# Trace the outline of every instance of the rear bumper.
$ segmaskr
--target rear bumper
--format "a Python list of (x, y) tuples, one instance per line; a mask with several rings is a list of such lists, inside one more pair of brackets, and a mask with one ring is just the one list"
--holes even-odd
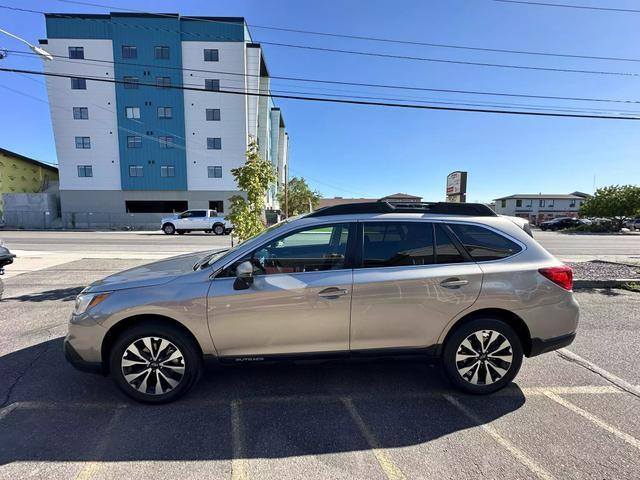
[(72, 366), (78, 370), (85, 372), (104, 374), (102, 363), (100, 362), (90, 362), (83, 359), (76, 351), (66, 339), (64, 340), (63, 347), (65, 358)]
[(574, 331), (573, 333), (551, 338), (547, 339), (533, 338), (531, 341), (531, 348), (529, 356), (530, 357), (536, 356), (544, 353), (562, 348), (569, 345), (574, 341), (576, 334)]

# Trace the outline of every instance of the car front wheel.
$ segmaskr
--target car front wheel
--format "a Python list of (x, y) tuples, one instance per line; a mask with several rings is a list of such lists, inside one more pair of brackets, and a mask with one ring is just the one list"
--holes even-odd
[(521, 342), (514, 330), (508, 324), (498, 319), (487, 318), (476, 319), (464, 324), (452, 333), (445, 346), (443, 354), (443, 365), (448, 378), (455, 387), (468, 393), (477, 394), (487, 394), (498, 390), (504, 387), (514, 379), (518, 372), (522, 363), (523, 353)]
[(138, 401), (149, 403), (164, 403), (175, 400), (186, 393), (198, 381), (202, 368), (202, 360), (197, 348), (191, 339), (180, 330), (172, 325), (161, 323), (147, 322), (126, 330), (114, 343), (110, 357), (110, 372), (119, 388), (130, 397)]
[(167, 224), (165, 224), (162, 229), (165, 234), (169, 235), (173, 235), (175, 232), (175, 226), (169, 223)]
[(215, 234), (216, 235), (222, 235), (225, 233), (225, 229), (223, 225), (218, 224), (213, 226), (213, 231)]

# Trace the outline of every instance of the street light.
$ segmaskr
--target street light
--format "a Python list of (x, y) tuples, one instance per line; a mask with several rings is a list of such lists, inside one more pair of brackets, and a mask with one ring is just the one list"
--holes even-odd
[(53, 56), (49, 53), (43, 49), (37, 46), (33, 45), (27, 41), (7, 31), (0, 29), (0, 32), (5, 34), (18, 40), (24, 43), (35, 53), (45, 60), (53, 60)]

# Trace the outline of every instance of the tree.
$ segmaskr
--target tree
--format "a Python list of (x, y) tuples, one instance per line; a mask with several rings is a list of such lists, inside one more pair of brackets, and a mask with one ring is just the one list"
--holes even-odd
[[(288, 207), (287, 216), (292, 216), (308, 212), (312, 209), (317, 208), (321, 195), (319, 191), (311, 191), (306, 181), (303, 177), (300, 178), (294, 177), (288, 181)], [(284, 212), (285, 206), (285, 199), (284, 190), (278, 193), (278, 199), (281, 208)]]
[(273, 166), (270, 162), (260, 158), (256, 141), (251, 138), (246, 155), (247, 159), (244, 165), (230, 171), (233, 175), (240, 190), (245, 192), (246, 196), (236, 195), (230, 198), (231, 203), (230, 212), (227, 218), (234, 226), (232, 235), (243, 241), (261, 232), (265, 227), (263, 216), (266, 195), (269, 188), (276, 180), (276, 176)]
[(581, 215), (585, 216), (611, 218), (618, 230), (621, 227), (624, 217), (630, 217), (640, 214), (640, 186), (628, 185), (614, 185), (597, 189), (593, 196), (586, 199), (580, 210)]

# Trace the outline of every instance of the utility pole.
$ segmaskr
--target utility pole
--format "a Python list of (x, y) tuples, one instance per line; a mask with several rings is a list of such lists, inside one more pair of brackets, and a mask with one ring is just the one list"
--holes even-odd
[(286, 163), (284, 167), (285, 171), (285, 176), (284, 174), (285, 179), (284, 186), (285, 206), (285, 218), (288, 218), (288, 163)]

